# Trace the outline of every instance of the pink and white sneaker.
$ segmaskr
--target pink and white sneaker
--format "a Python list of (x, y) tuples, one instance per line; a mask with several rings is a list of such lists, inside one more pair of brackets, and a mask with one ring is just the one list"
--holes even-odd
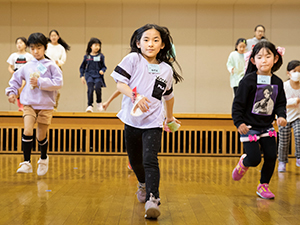
[(271, 192), (269, 188), (269, 184), (263, 183), (265, 184), (259, 184), (257, 188), (257, 192), (256, 192), (258, 196), (264, 199), (274, 199), (275, 197), (275, 195)]
[(145, 183), (139, 183), (138, 187), (138, 191), (136, 192), (137, 198), (139, 202), (143, 203), (147, 202), (145, 201), (146, 199), (146, 192)]
[(297, 158), (296, 161), (296, 166), (299, 167), (300, 167), (300, 158)]
[(249, 168), (250, 167), (245, 167), (243, 164), (243, 159), (248, 155), (244, 154), (240, 157), (240, 159), (237, 165), (234, 169), (232, 173), (232, 176), (233, 180), (238, 181), (242, 178)]
[(278, 172), (286, 172), (286, 163), (284, 162), (279, 162), (278, 165)]

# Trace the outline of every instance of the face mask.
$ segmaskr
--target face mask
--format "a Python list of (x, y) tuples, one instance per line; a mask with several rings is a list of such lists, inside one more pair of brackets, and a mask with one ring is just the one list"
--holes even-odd
[(300, 81), (300, 73), (298, 72), (290, 72), (291, 78), (291, 80), (296, 81)]

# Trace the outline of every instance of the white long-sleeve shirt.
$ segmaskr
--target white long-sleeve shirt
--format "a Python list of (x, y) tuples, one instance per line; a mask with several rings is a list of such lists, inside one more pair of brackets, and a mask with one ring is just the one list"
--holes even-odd
[(54, 45), (49, 42), (47, 46), (46, 54), (50, 59), (56, 63), (57, 60), (60, 66), (61, 66), (66, 63), (66, 58), (67, 58), (65, 49), (62, 45), (58, 44), (59, 45)]
[[(245, 62), (244, 58), (244, 54), (241, 54), (236, 51), (232, 51), (234, 52), (231, 52), (228, 58), (227, 64), (227, 68), (230, 74), (230, 85), (233, 89), (233, 87), (238, 87), (240, 80), (243, 78), (244, 74)], [(232, 68), (234, 68), (234, 72), (232, 74)]]
[(285, 82), (284, 83), (284, 88), (286, 96), (287, 102), (287, 106), (291, 106), (289, 107), (287, 107), (287, 122), (292, 122), (299, 118), (300, 118), (300, 105), (298, 105), (296, 104), (297, 100), (297, 98), (300, 98), (300, 89), (293, 89), (290, 84), (290, 80), (289, 80)]

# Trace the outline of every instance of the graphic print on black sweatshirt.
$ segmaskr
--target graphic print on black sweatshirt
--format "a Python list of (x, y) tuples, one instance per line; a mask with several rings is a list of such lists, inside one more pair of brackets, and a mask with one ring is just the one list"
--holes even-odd
[(267, 116), (272, 115), (272, 114), (278, 93), (278, 86), (276, 85), (257, 85), (257, 87), (254, 102), (252, 110), (252, 114), (263, 115)]

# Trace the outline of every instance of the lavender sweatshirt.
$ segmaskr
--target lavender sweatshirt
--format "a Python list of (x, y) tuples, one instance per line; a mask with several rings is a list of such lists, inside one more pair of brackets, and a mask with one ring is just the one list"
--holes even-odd
[[(33, 109), (40, 110), (52, 110), (55, 104), (56, 91), (62, 87), (63, 83), (62, 72), (56, 64), (50, 60), (46, 59), (38, 60), (34, 58), (34, 59), (29, 62), (15, 72), (9, 82), (10, 87), (6, 88), (5, 92), (7, 96), (13, 94), (18, 95), (18, 90), (22, 84), (22, 80), (26, 80), (26, 84), (20, 96), (20, 102), (24, 105), (31, 105)], [(34, 72), (40, 72), (40, 76), (38, 79), (38, 88), (31, 89), (30, 80), (30, 74)]]

